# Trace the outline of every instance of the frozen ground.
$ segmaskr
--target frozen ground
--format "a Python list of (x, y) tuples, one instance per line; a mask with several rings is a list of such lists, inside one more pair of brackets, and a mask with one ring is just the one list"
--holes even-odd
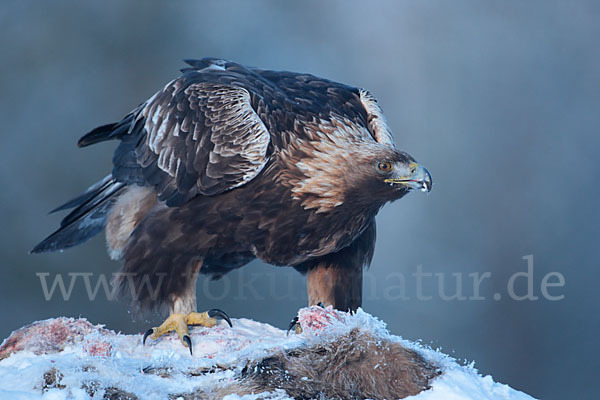
[[(278, 352), (334, 343), (354, 330), (366, 333), (381, 341), (398, 343), (417, 352), (427, 361), (439, 368), (441, 373), (430, 382), (431, 388), (409, 399), (421, 400), (496, 399), (517, 400), (533, 398), (495, 381), (489, 376), (482, 377), (473, 367), (460, 365), (452, 358), (444, 354), (389, 334), (383, 322), (360, 310), (353, 315), (316, 307), (301, 309), (299, 315), (304, 332), (286, 336), (286, 332), (265, 324), (246, 319), (234, 319), (232, 329), (222, 321), (214, 328), (191, 328), (191, 334), (194, 345), (194, 355), (181, 345), (175, 334), (141, 345), (141, 335), (122, 335), (91, 324), (83, 319), (58, 318), (37, 322), (14, 332), (0, 347), (0, 399), (183, 399), (220, 397), (218, 388), (234, 387), (249, 366)], [(266, 392), (240, 395), (231, 393), (223, 396), (228, 399), (289, 399), (288, 395), (282, 389)]]

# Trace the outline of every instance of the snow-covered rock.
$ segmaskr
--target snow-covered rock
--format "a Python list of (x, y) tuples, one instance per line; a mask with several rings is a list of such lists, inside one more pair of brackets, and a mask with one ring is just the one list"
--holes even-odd
[(190, 332), (194, 346), (193, 357), (174, 333), (142, 346), (141, 335), (124, 335), (93, 325), (84, 319), (59, 318), (36, 322), (13, 333), (0, 347), (0, 399), (195, 399), (216, 398), (237, 399), (339, 398), (401, 398), (412, 395), (411, 399), (421, 400), (496, 399), (519, 400), (532, 398), (488, 377), (481, 377), (472, 366), (462, 366), (449, 356), (389, 334), (382, 322), (360, 310), (353, 315), (319, 307), (301, 309), (298, 316), (303, 333), (286, 336), (286, 332), (268, 325), (246, 319), (234, 319), (232, 329), (223, 322), (212, 328), (193, 327)]

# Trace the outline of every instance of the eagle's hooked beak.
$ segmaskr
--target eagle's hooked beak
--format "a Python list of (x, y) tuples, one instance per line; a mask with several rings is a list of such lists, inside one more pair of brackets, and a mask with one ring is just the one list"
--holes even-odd
[(432, 180), (431, 175), (428, 170), (424, 167), (412, 161), (409, 165), (411, 175), (385, 179), (385, 183), (395, 184), (399, 184), (404, 186), (410, 189), (419, 190), (423, 192), (427, 192), (431, 191), (432, 185)]

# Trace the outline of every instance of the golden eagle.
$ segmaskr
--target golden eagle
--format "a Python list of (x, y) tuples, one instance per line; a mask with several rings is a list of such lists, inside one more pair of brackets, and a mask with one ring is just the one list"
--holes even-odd
[(217, 316), (230, 320), (220, 309), (197, 314), (195, 290), (198, 272), (218, 277), (257, 258), (269, 264), (294, 267), (308, 276), (309, 305), (321, 303), (342, 310), (353, 310), (361, 305), (362, 269), (370, 264), (375, 243), (375, 216), (385, 203), (401, 198), (412, 189), (430, 191), (432, 184), (430, 173), (405, 152), (397, 150), (381, 110), (370, 92), (306, 74), (251, 68), (220, 59), (185, 60), (191, 67), (118, 122), (98, 127), (78, 140), (81, 147), (112, 139), (120, 140), (113, 157), (113, 172), (79, 196), (54, 210), (74, 209), (62, 220), (60, 228), (33, 249), (34, 253), (58, 250), (81, 244), (105, 228), (110, 257), (124, 262), (116, 283), (123, 293), (138, 293), (131, 301), (142, 310), (167, 304), (171, 316), (159, 327), (148, 330), (154, 339), (174, 329), (191, 351), (188, 325), (214, 326)]

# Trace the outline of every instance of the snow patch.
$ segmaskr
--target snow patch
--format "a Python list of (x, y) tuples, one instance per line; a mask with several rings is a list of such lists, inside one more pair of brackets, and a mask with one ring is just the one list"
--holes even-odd
[[(442, 399), (446, 400), (487, 399), (524, 400), (533, 398), (495, 381), (489, 376), (482, 377), (472, 366), (461, 366), (452, 358), (440, 352), (390, 334), (383, 322), (359, 309), (354, 315), (317, 307), (311, 307), (299, 310), (299, 320), (304, 332), (287, 336), (285, 331), (266, 324), (247, 319), (233, 319), (233, 328), (229, 328), (222, 320), (215, 328), (191, 327), (191, 335), (194, 346), (194, 356), (190, 355), (174, 333), (155, 341), (149, 340), (144, 347), (141, 342), (142, 335), (124, 335), (93, 325), (84, 319), (59, 318), (36, 322), (15, 332), (0, 345), (0, 399), (28, 400), (33, 399), (57, 400), (78, 399), (125, 398), (154, 399), (178, 398), (185, 399), (185, 394), (201, 392), (213, 396), (219, 389), (238, 382), (245, 367), (281, 351), (306, 348), (314, 345), (332, 342), (356, 329), (366, 332), (379, 339), (398, 343), (416, 352), (426, 360), (439, 367), (441, 374), (431, 381), (431, 388), (409, 399), (422, 400)], [(282, 390), (250, 394), (227, 394), (220, 397), (230, 400), (272, 399), (277, 400), (291, 398)]]

